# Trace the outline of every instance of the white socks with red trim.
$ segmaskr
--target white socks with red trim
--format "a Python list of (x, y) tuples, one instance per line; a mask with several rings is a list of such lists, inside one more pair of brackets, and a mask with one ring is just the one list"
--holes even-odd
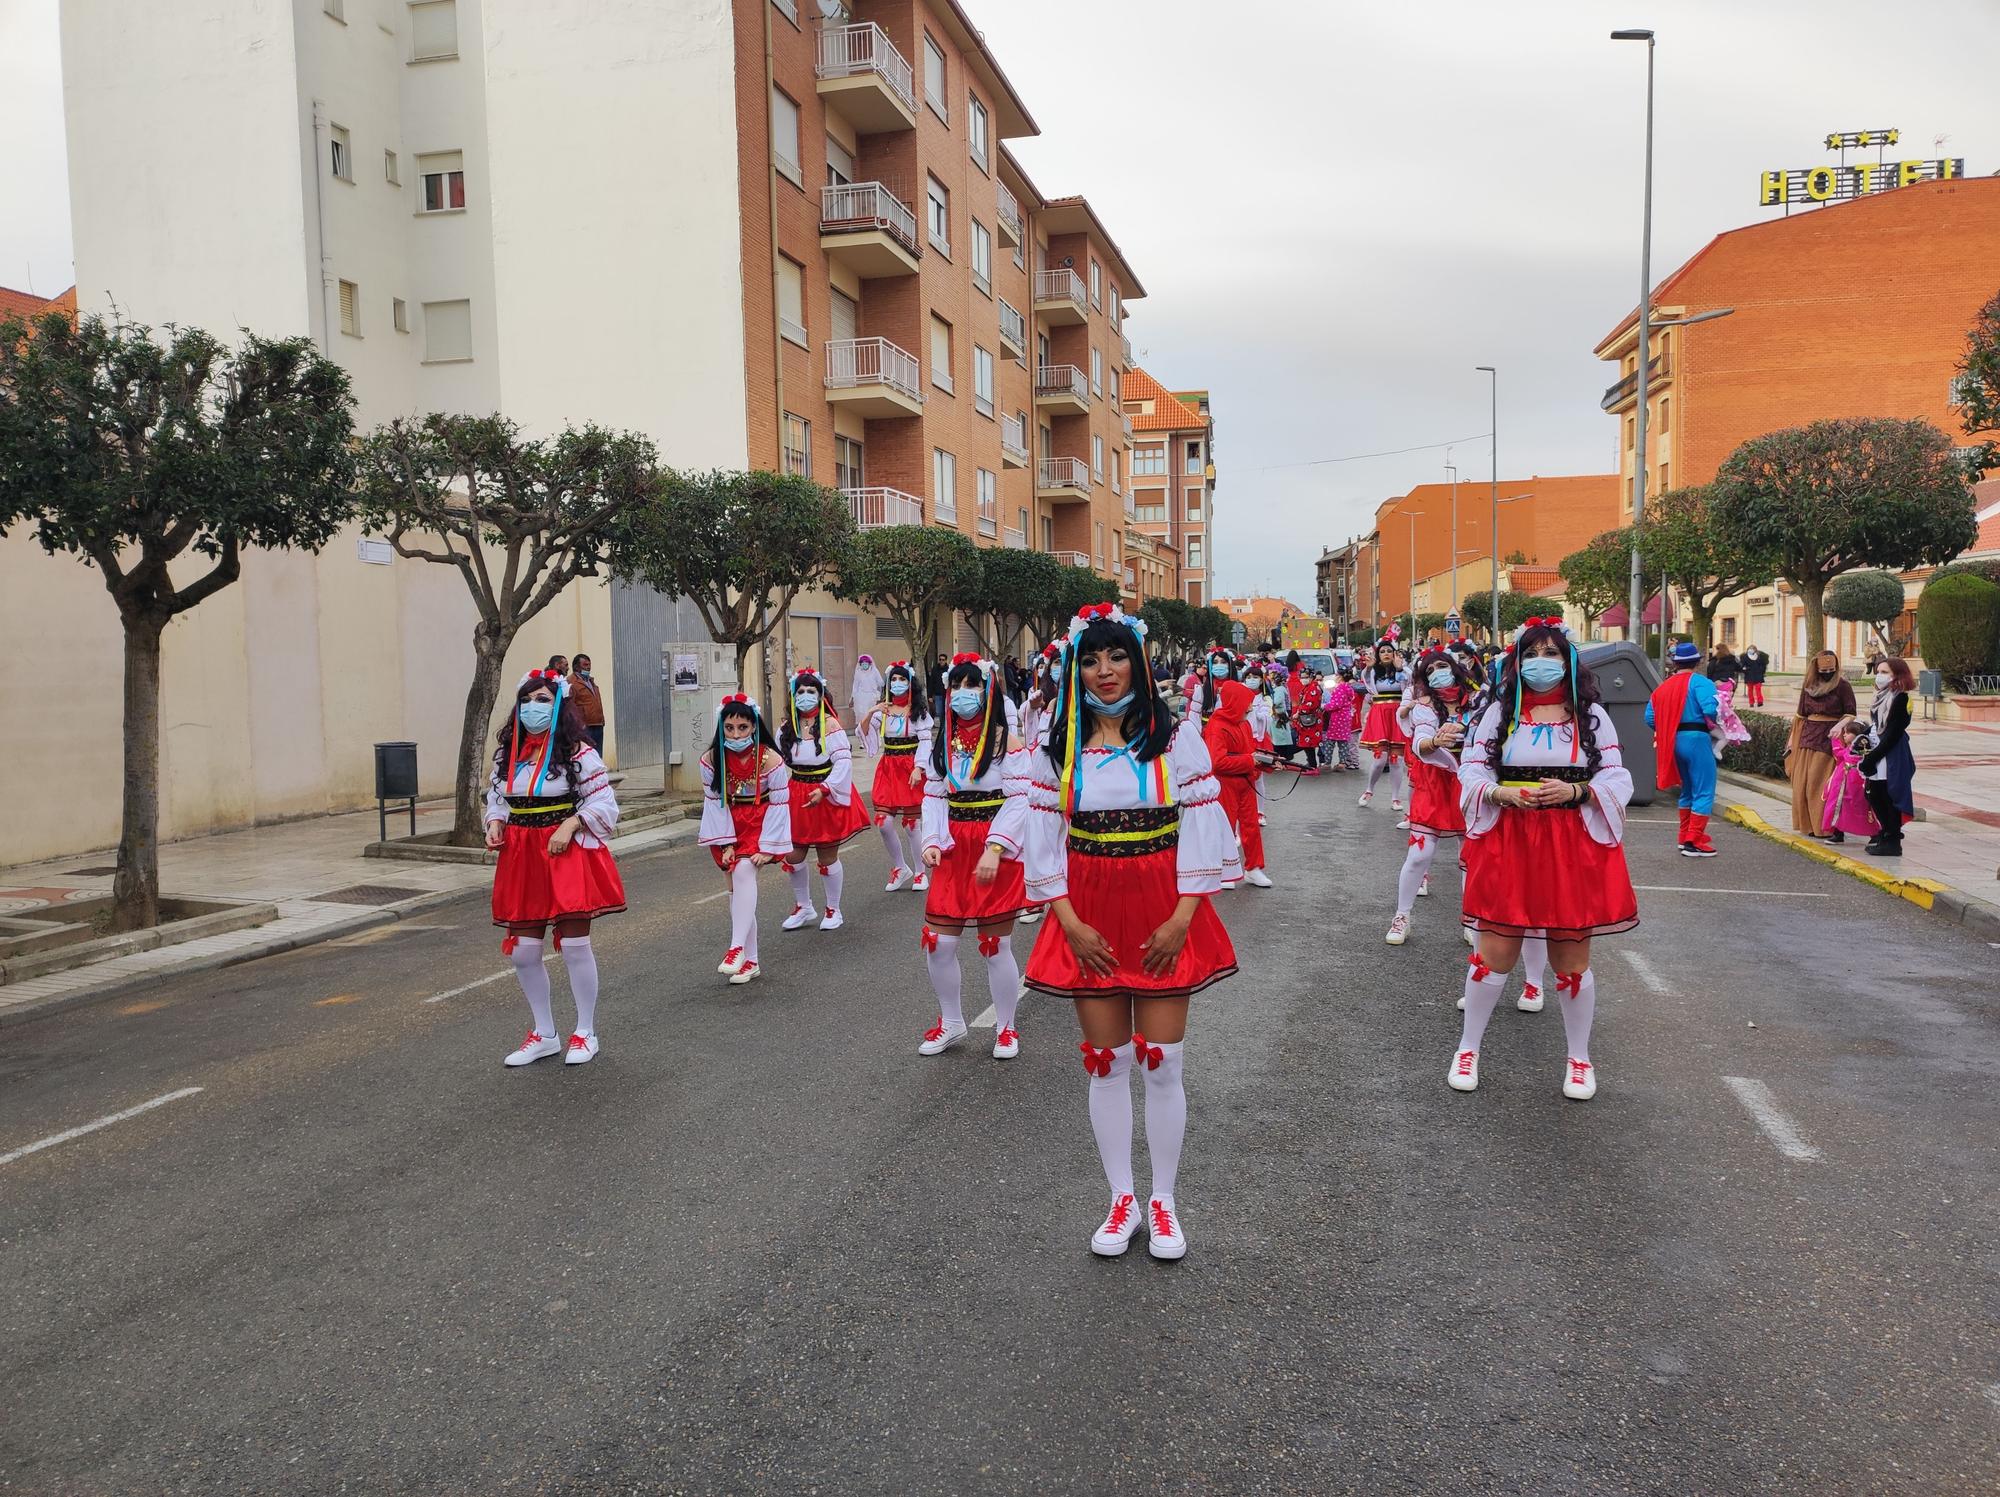
[[(1129, 1042), (1109, 1050), (1110, 1062), (1107, 1075), (1090, 1074), (1089, 1111), (1100, 1157), (1113, 1200), (1134, 1193), (1132, 1155), (1134, 1113), (1129, 1077), (1133, 1059), (1133, 1045)], [(1086, 1051), (1086, 1064), (1091, 1052)]]
[(1464, 990), (1463, 1028), (1458, 1051), (1478, 1050), (1489, 1021), (1505, 990), (1507, 973), (1489, 970), (1475, 953), (1470, 962)]
[(1436, 838), (1427, 833), (1414, 832), (1410, 833), (1410, 840), (1405, 862), (1399, 875), (1396, 913), (1407, 914), (1411, 912), (1414, 900), (1424, 877), (1429, 873), (1436, 851)]
[(1141, 1073), (1144, 1082), (1146, 1128), (1152, 1172), (1151, 1196), (1173, 1203), (1187, 1119), (1187, 1106), (1183, 1080), (1183, 1042), (1148, 1047)]
[(758, 961), (757, 896), (757, 868), (746, 858), (739, 858), (732, 866), (729, 877), (730, 881), (729, 905), (731, 920), (731, 946), (740, 949), (748, 962)]
[[(594, 1035), (594, 1020), (599, 988), (597, 964), (589, 937), (573, 937), (565, 940), (561, 948), (577, 1010), (575, 1033)], [(547, 978), (544, 973), (543, 983), (546, 988)]]
[(844, 885), (844, 868), (841, 862), (837, 859), (830, 864), (823, 866), (821, 870), (825, 883), (826, 909), (829, 914), (840, 909), (842, 892)]
[(985, 959), (989, 996), (996, 1015), (996, 1033), (1014, 1028), (1020, 997), (1021, 972), (1007, 935), (982, 935), (978, 940)]
[(811, 906), (811, 889), (809, 868), (801, 852), (801, 861), (794, 865), (787, 864), (787, 872), (796, 907), (806, 908)]
[(1589, 969), (1574, 975), (1557, 974), (1556, 986), (1565, 1032), (1569, 1060), (1589, 1062), (1589, 1040), (1594, 1019), (1595, 1001), (1594, 975)]
[(957, 931), (933, 931), (926, 928), (923, 942), (927, 967), (939, 1005), (942, 1026), (946, 1033), (966, 1029), (962, 1006), (962, 979), (958, 959), (959, 935)]
[(1547, 939), (1540, 936), (1528, 936), (1523, 939), (1521, 950), (1521, 965), (1525, 983), (1536, 989), (1538, 994), (1546, 991), (1548, 956)]
[(519, 937), (510, 956), (519, 982), (530, 1006), (535, 1034), (545, 1038), (554, 1038), (555, 1034), (549, 974), (543, 964), (544, 942), (539, 938)]
[(905, 855), (898, 820), (892, 815), (883, 819), (877, 828), (887, 852), (892, 873), (898, 870), (911, 870), (913, 861)]

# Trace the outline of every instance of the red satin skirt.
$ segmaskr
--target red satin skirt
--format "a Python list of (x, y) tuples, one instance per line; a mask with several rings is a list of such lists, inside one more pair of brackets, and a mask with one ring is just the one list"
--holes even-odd
[(1454, 773), (1413, 757), (1408, 761), (1411, 781), (1410, 825), (1413, 833), (1427, 833), (1438, 838), (1459, 838), (1466, 834), (1466, 826), (1460, 806), (1460, 782)]
[(913, 785), (909, 778), (917, 766), (915, 750), (900, 751), (887, 751), (877, 760), (870, 792), (870, 801), (878, 825), (890, 815), (898, 816), (907, 823), (916, 821), (924, 793), (921, 782)]
[(791, 827), (795, 861), (802, 861), (808, 847), (838, 846), (867, 829), (870, 822), (859, 795), (851, 792), (848, 805), (837, 805), (829, 792), (817, 805), (807, 806), (807, 798), (814, 789), (825, 789), (825, 781), (810, 784), (794, 779), (790, 783)]
[(1621, 845), (1604, 846), (1589, 835), (1580, 811), (1558, 808), (1532, 809), (1505, 807), (1493, 831), (1465, 838), (1463, 923), (1476, 929), (1510, 935), (1543, 934), (1556, 942), (1631, 930), (1639, 923), (1636, 897)]
[(1399, 702), (1392, 699), (1380, 699), (1373, 702), (1368, 710), (1360, 740), (1362, 747), (1378, 751), (1390, 748), (1399, 748), (1409, 741), (1396, 716)]
[(574, 840), (561, 856), (551, 855), (547, 846), (557, 827), (508, 825), (498, 858), (491, 900), (493, 923), (500, 927), (542, 925), (565, 919), (593, 919), (626, 909), (626, 896), (613, 855), (603, 846), (587, 847)]
[(1176, 849), (1169, 848), (1135, 857), (1112, 857), (1068, 851), (1068, 898), (1078, 918), (1098, 932), (1110, 946), (1117, 968), (1108, 976), (1083, 969), (1057, 920), (1050, 918), (1041, 927), (1023, 978), (1028, 986), (1045, 993), (1072, 998), (1123, 993), (1144, 997), (1185, 997), (1233, 975), (1238, 970), (1231, 940), (1209, 897), (1200, 898), (1176, 965), (1158, 977), (1144, 970), (1142, 946), (1153, 931), (1171, 915), (1179, 898)]
[(964, 821), (954, 818), (950, 823), (954, 841), (932, 873), (925, 904), (925, 924), (946, 929), (970, 926), (985, 928), (1006, 924), (1018, 918), (1027, 908), (1024, 864), (1017, 858), (1003, 858), (993, 883), (981, 886), (974, 876), (986, 846), (986, 835), (992, 824), (987, 821)]
[[(747, 858), (766, 852), (759, 844), (767, 807), (761, 802), (731, 803), (729, 808), (735, 832), (734, 852), (738, 858)], [(722, 855), (725, 850), (722, 846), (710, 845), (709, 850), (719, 869), (723, 866)]]

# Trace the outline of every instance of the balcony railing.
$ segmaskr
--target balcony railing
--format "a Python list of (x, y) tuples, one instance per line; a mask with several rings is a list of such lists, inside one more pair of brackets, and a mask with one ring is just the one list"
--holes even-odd
[(1072, 268), (1049, 269), (1035, 272), (1035, 298), (1038, 303), (1052, 301), (1072, 303), (1077, 312), (1084, 313), (1088, 306), (1088, 294), (1085, 282)]
[(1090, 564), (1090, 558), (1086, 553), (1075, 551), (1053, 551), (1048, 553), (1060, 564), (1089, 568)]
[(1027, 549), (1027, 540), (1025, 531), (1017, 527), (1010, 526), (1004, 528), (1002, 539), (1005, 547), (1011, 549)]
[(1021, 243), (1024, 232), (1018, 200), (1005, 183), (996, 181), (996, 213), (1000, 225), (1015, 244)]
[(978, 517), (977, 526), (979, 535), (990, 537), (996, 536), (998, 532), (997, 512), (991, 514), (983, 512)]
[[(1606, 390), (1601, 402), (1601, 410), (1610, 411), (1636, 395), (1638, 373), (1636, 369)], [(1647, 376), (1649, 386), (1664, 379), (1670, 371), (1666, 355), (1662, 354), (1649, 359)]]
[(922, 253), (915, 213), (880, 182), (833, 184), (822, 187), (821, 234), (859, 233), (879, 230), (891, 234), (914, 258)]
[(1005, 454), (1025, 464), (1028, 454), (1024, 422), (1017, 417), (1004, 415), (1000, 418), (1001, 432), (1001, 445)]
[(1040, 465), (1038, 487), (1043, 488), (1073, 488), (1087, 492), (1090, 486), (1088, 466), (1081, 460), (1074, 458), (1043, 459)]
[(913, 69), (880, 26), (871, 22), (824, 28), (819, 34), (816, 73), (818, 79), (844, 78), (873, 72), (879, 76), (913, 114), (916, 108)]
[(920, 403), (924, 400), (919, 363), (915, 357), (884, 337), (847, 340), (831, 340), (826, 344), (827, 360), (826, 386), (831, 389), (883, 384)]
[(1129, 337), (1120, 333), (1120, 342), (1122, 365), (1126, 368), (1131, 368), (1134, 362), (1132, 346)]
[(922, 499), (897, 489), (877, 486), (841, 490), (849, 499), (857, 528), (865, 530), (900, 525), (921, 525), (925, 522)]
[(1073, 365), (1044, 365), (1039, 367), (1036, 383), (1036, 397), (1050, 396), (1073, 397), (1087, 404), (1089, 399), (1089, 383), (1084, 371)]
[(1003, 341), (1015, 348), (1026, 350), (1026, 323), (1024, 315), (1003, 298), (998, 298), (998, 310), (999, 332)]

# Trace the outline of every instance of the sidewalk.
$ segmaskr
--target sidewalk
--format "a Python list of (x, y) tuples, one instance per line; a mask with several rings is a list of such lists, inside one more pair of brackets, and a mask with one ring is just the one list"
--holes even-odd
[[(141, 952), (0, 986), (0, 1028), (47, 1011), (97, 999), (151, 978), (230, 965), (404, 919), (491, 885), (490, 866), (366, 858), (362, 849), (378, 835), (377, 812), (369, 811), (314, 818), (164, 844), (160, 851), (162, 893), (199, 897), (266, 901), (276, 905), (279, 918), (255, 927)], [(0, 868), (0, 910), (19, 910), (109, 891), (115, 853), (105, 852)], [(618, 855), (693, 840), (697, 823), (684, 820), (612, 840)], [(452, 809), (441, 800), (418, 808), (418, 833), (448, 828)], [(390, 819), (391, 836), (408, 833), (407, 811)]]

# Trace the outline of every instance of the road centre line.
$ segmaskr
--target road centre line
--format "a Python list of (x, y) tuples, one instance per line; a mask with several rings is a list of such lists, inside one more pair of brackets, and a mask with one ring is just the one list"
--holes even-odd
[(1643, 955), (1626, 949), (1620, 953), (1631, 967), (1643, 984), (1656, 994), (1667, 995), (1671, 990), (1667, 982)]
[[(970, 1028), (978, 1029), (995, 1027), (997, 1023), (997, 1012), (990, 1003), (977, 1017), (970, 1021)], [(1029, 990), (1024, 982), (1017, 1000), (1017, 1004), (1026, 998)]]
[(0, 1156), (0, 1166), (4, 1166), (24, 1157), (113, 1125), (167, 1104), (203, 1092), (203, 1087), (192, 1086), (164, 1094), (132, 1107), (25, 1145)]
[(704, 905), (728, 898), (731, 890), (725, 890), (718, 893), (698, 899), (692, 903), (697, 906)]
[(421, 1000), (426, 1004), (437, 1003), (493, 983), (513, 975), (512, 967)]
[(1730, 888), (1707, 886), (1671, 886), (1633, 885), (1636, 890), (1654, 892), (1683, 892), (1740, 895), (1752, 895), (1764, 897), (1830, 898), (1829, 894), (1822, 892), (1800, 891), (1776, 891), (1759, 889)]
[(1757, 1079), (1725, 1076), (1724, 1081), (1782, 1155), (1796, 1161), (1808, 1162), (1822, 1159), (1822, 1152), (1808, 1141), (1795, 1123), (1780, 1110), (1768, 1086)]

